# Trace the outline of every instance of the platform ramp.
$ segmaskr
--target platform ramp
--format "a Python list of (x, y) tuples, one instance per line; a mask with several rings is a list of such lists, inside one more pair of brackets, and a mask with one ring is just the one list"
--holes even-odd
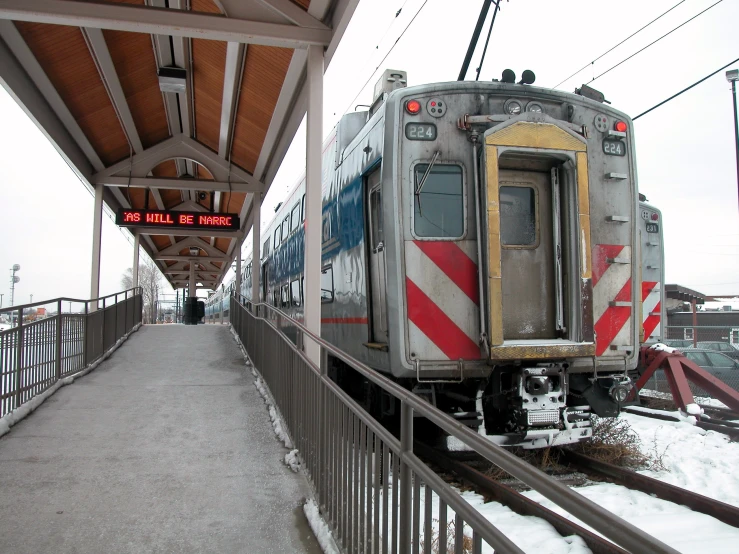
[(287, 451), (275, 436), (263, 401), (228, 326), (143, 326), (95, 371), (60, 390), (0, 440), (0, 552), (115, 553), (170, 552), (269, 553), (320, 552), (301, 508), (309, 489), (303, 476), (292, 472), (283, 462)]

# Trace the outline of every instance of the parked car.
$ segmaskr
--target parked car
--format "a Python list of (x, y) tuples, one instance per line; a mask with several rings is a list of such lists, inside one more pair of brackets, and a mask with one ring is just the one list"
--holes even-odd
[(11, 329), (11, 325), (3, 322), (0, 322), (0, 331), (3, 331)]
[(671, 339), (663, 341), (664, 345), (674, 348), (687, 348), (693, 346), (693, 340), (687, 339)]
[[(681, 352), (691, 361), (715, 377), (721, 380), (735, 390), (739, 391), (739, 362), (719, 352), (705, 349), (681, 348)], [(666, 378), (662, 370), (658, 370), (646, 384), (644, 388), (665, 392), (670, 391)], [(704, 396), (707, 394), (691, 382), (690, 387), (693, 393), (698, 396)]]
[(687, 358), (711, 374), (724, 382), (734, 389), (739, 391), (739, 362), (719, 352), (703, 349), (685, 349), (683, 352)]
[(713, 341), (700, 341), (697, 343), (699, 349), (711, 350), (719, 352), (735, 360), (739, 360), (739, 350), (727, 342)]

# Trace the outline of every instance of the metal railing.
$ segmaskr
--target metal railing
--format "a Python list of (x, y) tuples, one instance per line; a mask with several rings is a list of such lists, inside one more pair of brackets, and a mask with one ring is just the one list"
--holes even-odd
[[(347, 553), (400, 554), (481, 552), (483, 541), (500, 553), (517, 553), (522, 551), (464, 499), (459, 491), (445, 482), (413, 453), (413, 414), (425, 417), (436, 425), (602, 534), (633, 553), (659, 553), (676, 551), (572, 490), (438, 410), (424, 400), (312, 334), (303, 326), (278, 309), (265, 304), (252, 305), (234, 294), (231, 298), (231, 325), (269, 388), (302, 457), (324, 519), (331, 528), (342, 551)], [(382, 426), (326, 375), (328, 355), (339, 359), (398, 400), (401, 412), (399, 438)], [(301, 348), (308, 339), (319, 345), (323, 362), (320, 368), (308, 359)]]
[[(0, 309), (0, 318), (6, 318), (12, 323), (12, 328), (0, 331), (0, 417), (4, 416), (54, 385), (59, 380), (83, 370), (110, 350), (125, 335), (141, 322), (142, 312), (141, 289), (137, 287), (111, 295), (90, 300), (60, 298)], [(36, 307), (55, 307), (56, 311), (39, 317)], [(72, 305), (78, 308), (72, 312)], [(68, 310), (64, 312), (65, 303)]]

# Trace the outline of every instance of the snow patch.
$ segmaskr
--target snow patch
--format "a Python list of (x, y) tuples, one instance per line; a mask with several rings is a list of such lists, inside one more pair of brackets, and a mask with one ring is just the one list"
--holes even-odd
[(677, 351), (677, 349), (675, 348), (670, 347), (662, 343), (656, 343), (649, 348), (656, 351), (661, 351), (669, 353), (673, 353)]
[(289, 466), (292, 471), (297, 473), (302, 469), (302, 465), (298, 449), (293, 449), (286, 455), (284, 461)]
[[(288, 434), (282, 417), (275, 405), (272, 397), (266, 385), (261, 377), (256, 377), (254, 382), (255, 386), (264, 400), (268, 407), (269, 414), (276, 436), (284, 445), (287, 449), (293, 449), (293, 444)], [(252, 373), (256, 373), (254, 369)]]
[(703, 411), (697, 404), (693, 403), (687, 405), (686, 408), (687, 414), (695, 416), (700, 415), (704, 412)]
[(447, 451), (469, 451), (473, 449), (466, 444), (461, 440), (455, 437), (451, 436), (446, 436), (446, 441)]
[(332, 536), (328, 526), (321, 516), (319, 509), (314, 500), (310, 499), (304, 505), (304, 511), (312, 530), (325, 554), (341, 554)]

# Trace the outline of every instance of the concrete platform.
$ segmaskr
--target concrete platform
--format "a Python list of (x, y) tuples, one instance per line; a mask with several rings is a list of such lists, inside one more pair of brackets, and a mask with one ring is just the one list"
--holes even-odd
[(197, 326), (165, 325), (143, 327), (94, 371), (59, 391), (0, 440), (0, 553), (250, 553), (321, 553), (302, 511), (302, 501), (309, 491), (304, 478), (283, 465), (286, 450), (276, 439), (263, 402), (227, 325)]

